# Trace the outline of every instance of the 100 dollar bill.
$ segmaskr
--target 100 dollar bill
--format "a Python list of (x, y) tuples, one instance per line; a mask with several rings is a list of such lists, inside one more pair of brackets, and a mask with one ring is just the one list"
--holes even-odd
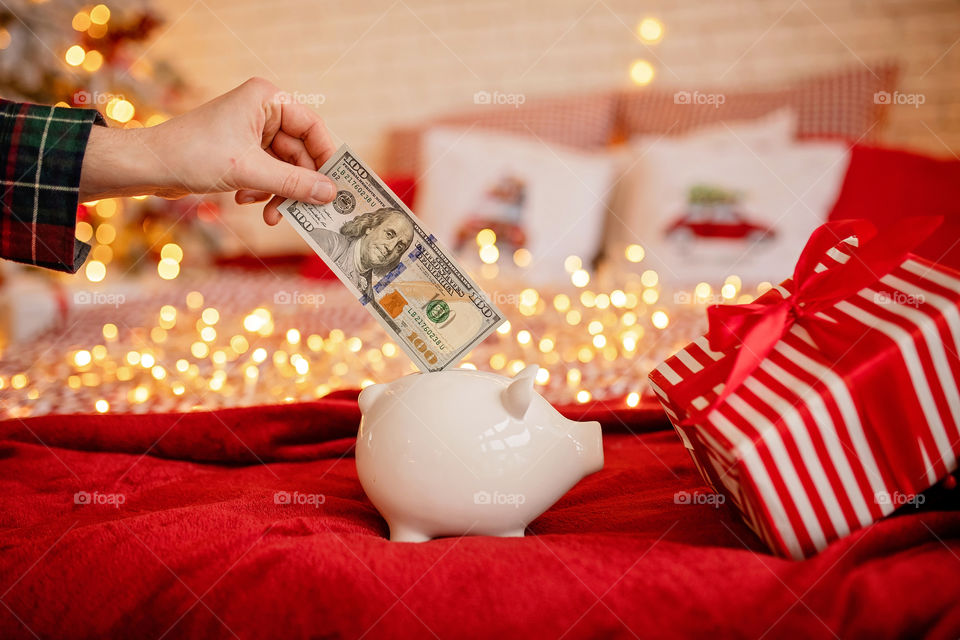
[(330, 204), (314, 205), (288, 199), (278, 207), (281, 213), (368, 310), (382, 324), (408, 356), (424, 371), (438, 371), (454, 366), (476, 345), (482, 341), (503, 322), (503, 316), (484, 293), (391, 190), (344, 144), (319, 170), (331, 179), (337, 187), (337, 195)]

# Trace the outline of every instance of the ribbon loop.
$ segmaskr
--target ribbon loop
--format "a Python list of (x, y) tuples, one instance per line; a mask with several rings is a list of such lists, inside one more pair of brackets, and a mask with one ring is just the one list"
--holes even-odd
[[(903, 262), (909, 252), (930, 235), (942, 222), (942, 216), (908, 218), (880, 232), (867, 220), (846, 220), (827, 223), (815, 230), (802, 252), (794, 271), (792, 294), (784, 298), (769, 297), (744, 305), (713, 305), (708, 308), (708, 341), (711, 349), (725, 353), (737, 349), (721, 393), (707, 406), (689, 413), (682, 423), (685, 427), (694, 425), (718, 406), (752, 374), (794, 324), (847, 298), (876, 282)], [(846, 260), (830, 268), (818, 268), (825, 256), (841, 242), (854, 236), (858, 241)]]

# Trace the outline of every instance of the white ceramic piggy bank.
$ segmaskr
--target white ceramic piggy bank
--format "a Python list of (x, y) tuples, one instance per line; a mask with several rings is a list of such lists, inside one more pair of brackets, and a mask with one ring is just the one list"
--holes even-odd
[(356, 461), (359, 479), (369, 498), (388, 522), (391, 541), (418, 542), (449, 535), (523, 536), (526, 525), (546, 510), (583, 477), (603, 468), (603, 455), (600, 423), (594, 422), (579, 423), (565, 418), (533, 389), (538, 366), (532, 364), (512, 379), (486, 372), (458, 369), (443, 372), (411, 374), (387, 384), (370, 385), (358, 396), (362, 417), (356, 448)]

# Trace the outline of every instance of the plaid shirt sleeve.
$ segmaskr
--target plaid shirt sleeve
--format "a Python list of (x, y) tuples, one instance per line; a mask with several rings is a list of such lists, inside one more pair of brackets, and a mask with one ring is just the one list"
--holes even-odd
[(90, 246), (74, 238), (82, 160), (91, 128), (95, 124), (106, 124), (96, 110), (35, 105), (0, 100), (0, 147), (2, 190), (0, 198), (0, 257), (16, 261), (75, 274), (90, 252)]

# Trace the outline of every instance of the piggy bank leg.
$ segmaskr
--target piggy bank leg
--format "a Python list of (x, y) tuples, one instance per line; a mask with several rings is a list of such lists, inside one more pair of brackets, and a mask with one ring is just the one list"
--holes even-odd
[(525, 537), (525, 527), (521, 527), (517, 529), (504, 532), (498, 535), (498, 537)]
[(404, 524), (398, 523), (388, 523), (390, 534), (390, 542), (424, 542), (432, 540), (431, 536), (426, 535), (419, 531)]

